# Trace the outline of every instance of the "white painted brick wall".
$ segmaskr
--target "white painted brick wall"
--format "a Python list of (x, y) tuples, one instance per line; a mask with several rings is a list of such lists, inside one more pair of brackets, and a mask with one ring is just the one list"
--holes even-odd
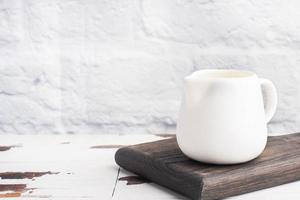
[(269, 127), (271, 133), (300, 131), (300, 0), (263, 0), (259, 1), (245, 0), (98, 0), (0, 0), (0, 133), (94, 133), (98, 134), (113, 133), (156, 133), (174, 130), (180, 101), (183, 77), (198, 69), (211, 68), (228, 68), (252, 70), (262, 77), (269, 78), (276, 84), (279, 94), (279, 106), (276, 114)]

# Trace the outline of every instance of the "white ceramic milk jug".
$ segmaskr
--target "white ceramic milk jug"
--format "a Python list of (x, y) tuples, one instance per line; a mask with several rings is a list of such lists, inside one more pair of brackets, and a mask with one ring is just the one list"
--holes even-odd
[(266, 145), (267, 139), (267, 124), (275, 113), (277, 102), (277, 97), (276, 90), (271, 81), (264, 79), (259, 79), (256, 74), (248, 71), (226, 70), (199, 70), (184, 79), (184, 92), (176, 130), (178, 144), (183, 153), (189, 157), (195, 160), (208, 163), (221, 164), (232, 164), (245, 162), (254, 159), (262, 153)]

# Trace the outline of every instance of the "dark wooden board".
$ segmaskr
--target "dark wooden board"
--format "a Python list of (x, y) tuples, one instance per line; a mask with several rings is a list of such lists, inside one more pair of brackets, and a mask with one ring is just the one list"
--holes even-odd
[(218, 165), (206, 164), (194, 161), (188, 158), (180, 151), (175, 138), (168, 139), (121, 148), (116, 152), (115, 157), (116, 163), (122, 167), (137, 174), (186, 196), (192, 199), (206, 200), (219, 199), (246, 193), (263, 189), (295, 181), (300, 179), (300, 133), (269, 137), (267, 147), (261, 156), (247, 163), (235, 165)]

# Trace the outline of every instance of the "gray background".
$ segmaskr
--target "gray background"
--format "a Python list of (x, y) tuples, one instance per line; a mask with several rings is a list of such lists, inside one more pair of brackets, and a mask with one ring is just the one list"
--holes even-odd
[(114, 0), (0, 0), (0, 133), (88, 133), (103, 134), (107, 133), (122, 134), (174, 132), (180, 102), (183, 77), (198, 69), (215, 68), (254, 70), (260, 77), (271, 79), (277, 87), (279, 95), (279, 103), (277, 112), (269, 126), (269, 130), (272, 134), (294, 132), (300, 129), (300, 11), (300, 1), (265, 0), (259, 1), (243, 0)]

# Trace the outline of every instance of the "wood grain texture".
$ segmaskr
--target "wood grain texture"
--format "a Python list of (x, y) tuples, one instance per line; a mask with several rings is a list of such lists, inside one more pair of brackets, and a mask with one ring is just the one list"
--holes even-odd
[(214, 165), (197, 162), (186, 157), (180, 150), (177, 144), (176, 137), (169, 139), (120, 148), (115, 155), (115, 160), (117, 164), (124, 168), (148, 179), (184, 195), (192, 199), (197, 199), (206, 200), (219, 199), (246, 193), (263, 189), (295, 181), (300, 179), (300, 133), (269, 137), (267, 146), (262, 155), (258, 158), (246, 163), (237, 165)]

